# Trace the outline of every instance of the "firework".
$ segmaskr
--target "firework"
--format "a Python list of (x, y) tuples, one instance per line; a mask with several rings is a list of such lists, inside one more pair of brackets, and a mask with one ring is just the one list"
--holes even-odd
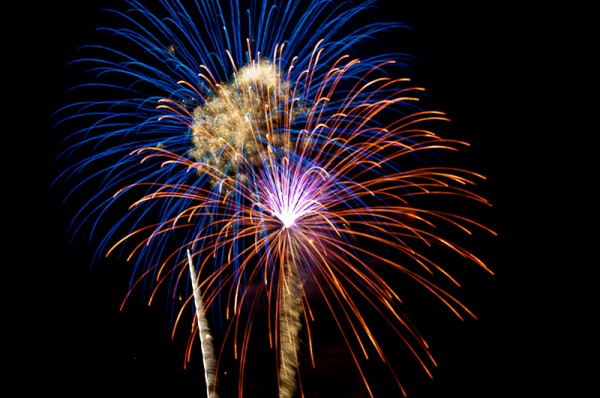
[[(248, 346), (261, 308), (266, 308), (265, 329), (278, 369), (279, 397), (292, 397), (300, 387), (300, 354), (315, 365), (312, 327), (319, 317), (316, 303), (325, 308), (347, 346), (369, 396), (375, 396), (364, 370), (364, 361), (374, 355), (387, 366), (400, 391), (405, 392), (365, 312), (381, 317), (398, 340), (403, 342), (427, 373), (435, 363), (426, 342), (404, 314), (397, 284), (388, 279), (391, 270), (435, 297), (459, 317), (474, 315), (436, 281), (439, 276), (458, 286), (458, 282), (432, 254), (442, 249), (491, 272), (479, 258), (450, 239), (458, 231), (469, 235), (475, 230), (493, 231), (450, 208), (440, 197), (489, 204), (471, 189), (483, 175), (442, 164), (446, 155), (468, 144), (438, 136), (429, 127), (449, 120), (442, 112), (419, 109), (418, 103), (422, 90), (405, 77), (401, 55), (387, 54), (362, 58), (352, 52), (355, 45), (399, 24), (380, 23), (349, 29), (345, 22), (373, 5), (373, 1), (338, 6), (327, 1), (252, 1), (246, 6), (232, 0), (226, 9), (216, 1), (161, 1), (156, 10), (129, 0), (130, 10), (113, 12), (122, 22), (121, 27), (100, 29), (111, 36), (111, 46), (91, 45), (75, 64), (89, 65), (95, 80), (80, 87), (82, 93), (93, 93), (93, 97), (66, 106), (58, 113), (61, 123), (79, 126), (68, 140), (64, 156), (79, 159), (60, 178), (82, 178), (73, 192), (94, 186), (95, 192), (75, 216), (74, 233), (88, 225), (102, 237), (97, 245), (99, 255), (120, 254), (133, 263), (131, 289), (150, 283), (149, 302), (166, 289), (175, 315), (173, 330), (181, 327), (196, 302), (199, 329), (205, 328), (204, 309), (221, 331), (223, 344), (230, 343), (240, 368), (239, 395), (244, 395), (244, 370), (252, 360)], [(211, 377), (208, 388), (217, 384), (218, 365), (227, 350), (220, 349), (207, 372)], [(186, 359), (190, 359), (194, 340), (190, 337)], [(203, 352), (212, 350), (201, 337)], [(99, 220), (112, 221), (105, 231)], [(189, 298), (179, 304), (178, 295)], [(188, 277), (195, 283), (190, 292)]]

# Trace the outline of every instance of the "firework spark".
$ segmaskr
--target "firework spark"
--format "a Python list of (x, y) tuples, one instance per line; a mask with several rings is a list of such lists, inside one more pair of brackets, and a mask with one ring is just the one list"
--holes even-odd
[[(344, 31), (348, 19), (374, 5), (371, 1), (337, 7), (327, 1), (250, 1), (247, 12), (234, 0), (226, 10), (215, 0), (195, 0), (187, 9), (177, 0), (162, 0), (157, 11), (132, 0), (129, 11), (113, 13), (123, 21), (123, 28), (104, 28), (111, 36), (111, 46), (93, 46), (76, 64), (91, 63), (97, 80), (80, 88), (94, 88), (93, 98), (72, 104), (60, 110), (61, 123), (80, 123), (67, 145), (64, 155), (82, 156), (60, 178), (84, 177), (74, 191), (90, 186), (97, 190), (75, 216), (75, 233), (90, 222), (102, 237), (97, 250), (103, 254), (122, 253), (134, 263), (130, 293), (142, 283), (151, 283), (150, 303), (164, 287), (170, 296), (175, 316), (173, 332), (182, 324), (193, 304), (212, 314), (215, 325), (221, 325), (224, 344), (231, 342), (240, 370), (238, 396), (244, 393), (244, 369), (252, 360), (249, 350), (255, 317), (262, 305), (267, 308), (266, 331), (278, 368), (279, 396), (292, 397), (301, 385), (299, 353), (305, 346), (310, 363), (315, 364), (312, 327), (317, 320), (317, 300), (323, 304), (347, 346), (369, 396), (375, 395), (363, 368), (366, 360), (375, 355), (387, 366), (400, 391), (405, 392), (365, 311), (380, 317), (430, 376), (435, 362), (424, 339), (405, 316), (397, 286), (388, 279), (389, 271), (397, 272), (437, 299), (460, 318), (474, 315), (436, 280), (440, 276), (456, 286), (458, 282), (431, 253), (444, 249), (492, 273), (480, 258), (450, 239), (456, 230), (469, 235), (475, 230), (494, 231), (452, 210), (437, 198), (450, 198), (490, 205), (471, 189), (483, 175), (438, 163), (447, 153), (459, 151), (466, 143), (440, 137), (429, 126), (449, 121), (442, 112), (421, 110), (417, 105), (422, 89), (403, 76), (401, 57), (389, 54), (361, 59), (353, 54), (353, 46), (399, 24), (379, 23)], [(97, 220), (111, 218), (122, 202), (130, 208), (104, 232)], [(217, 383), (218, 366), (226, 350), (220, 348), (209, 389)], [(189, 298), (180, 306), (175, 298), (182, 293)], [(186, 361), (190, 358), (194, 339), (190, 337)], [(189, 274), (194, 284), (192, 293), (186, 281)]]

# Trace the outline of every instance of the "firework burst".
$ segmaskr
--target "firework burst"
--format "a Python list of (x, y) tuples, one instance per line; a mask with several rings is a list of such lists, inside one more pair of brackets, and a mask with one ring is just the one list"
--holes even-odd
[[(61, 123), (81, 126), (67, 141), (64, 156), (79, 159), (59, 179), (80, 178), (73, 192), (94, 186), (96, 192), (74, 217), (74, 232), (91, 224), (93, 233), (100, 219), (111, 219), (112, 227), (101, 233), (98, 254), (120, 253), (133, 263), (130, 293), (140, 285), (150, 283), (150, 302), (165, 286), (172, 303), (174, 331), (193, 320), (188, 311), (200, 305), (199, 313), (212, 315), (215, 327), (220, 325), (223, 344), (230, 341), (240, 368), (238, 395), (244, 394), (244, 368), (253, 361), (249, 353), (254, 316), (262, 305), (267, 309), (265, 330), (278, 368), (279, 397), (293, 397), (299, 387), (301, 356), (314, 365), (312, 325), (319, 321), (315, 302), (323, 303), (348, 349), (370, 396), (375, 396), (364, 370), (365, 360), (373, 355), (387, 365), (401, 392), (405, 391), (364, 311), (379, 315), (399, 341), (403, 342), (428, 374), (435, 363), (423, 338), (401, 310), (402, 301), (395, 284), (386, 279), (390, 271), (397, 272), (436, 298), (459, 317), (473, 314), (433, 279), (439, 275), (458, 286), (458, 282), (428, 252), (441, 248), (491, 272), (480, 259), (450, 239), (454, 229), (470, 235), (475, 228), (494, 233), (482, 225), (439, 204), (439, 198), (458, 198), (488, 205), (487, 201), (470, 189), (482, 175), (436, 163), (445, 153), (458, 151), (465, 143), (439, 137), (428, 126), (448, 120), (442, 112), (422, 110), (416, 105), (423, 90), (402, 76), (401, 57), (389, 54), (361, 59), (351, 54), (353, 46), (399, 24), (375, 23), (349, 32), (342, 30), (346, 20), (372, 6), (372, 2), (336, 5), (320, 0), (305, 2), (250, 1), (247, 7), (233, 0), (224, 8), (216, 1), (161, 1), (157, 11), (131, 0), (127, 12), (112, 11), (123, 23), (122, 27), (101, 29), (112, 36), (111, 46), (90, 46), (76, 64), (90, 65), (96, 80), (79, 88), (95, 97), (66, 106), (58, 112)], [(198, 324), (192, 324), (186, 360), (190, 359)], [(218, 388), (218, 370), (210, 369), (211, 387)], [(226, 350), (220, 349), (211, 361), (217, 369)], [(123, 202), (129, 210), (113, 218)]]

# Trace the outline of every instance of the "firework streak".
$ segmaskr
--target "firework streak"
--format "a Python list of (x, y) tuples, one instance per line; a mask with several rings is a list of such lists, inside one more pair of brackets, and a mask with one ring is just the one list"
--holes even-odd
[(205, 378), (207, 389), (207, 398), (218, 398), (215, 389), (216, 358), (214, 354), (214, 348), (212, 344), (212, 337), (204, 309), (204, 305), (198, 285), (197, 280), (197, 274), (195, 270), (190, 252), (188, 249), (187, 254), (190, 273), (190, 278), (192, 285), (198, 325), (198, 333), (201, 342), (203, 362), (205, 373)]
[[(243, 396), (245, 369), (253, 360), (249, 352), (250, 337), (260, 308), (266, 308), (264, 328), (278, 368), (279, 396), (292, 397), (301, 387), (299, 352), (314, 365), (314, 324), (322, 307), (339, 330), (370, 397), (376, 395), (364, 371), (365, 359), (375, 356), (389, 367), (391, 378), (405, 392), (379, 341), (379, 333), (363, 314), (379, 316), (399, 342), (403, 342), (428, 374), (435, 363), (423, 338), (400, 309), (402, 302), (395, 282), (389, 279), (394, 272), (437, 299), (460, 318), (474, 315), (439, 283), (459, 284), (433, 253), (445, 252), (490, 271), (480, 259), (451, 239), (459, 233), (469, 236), (475, 230), (493, 232), (450, 206), (456, 201), (489, 205), (473, 188), (482, 175), (442, 163), (445, 158), (468, 144), (435, 135), (430, 126), (449, 121), (442, 112), (419, 109), (418, 102), (423, 89), (407, 80), (401, 53), (362, 57), (354, 51), (360, 44), (384, 31), (402, 27), (394, 23), (376, 23), (361, 27), (347, 25), (356, 15), (373, 6), (373, 1), (337, 4), (326, 1), (250, 1), (248, 5), (210, 0), (188, 1), (164, 0), (151, 9), (135, 0), (127, 0), (128, 11), (110, 11), (122, 26), (100, 29), (99, 35), (108, 34), (110, 44), (85, 47), (73, 67), (84, 66), (94, 77), (73, 91), (83, 97), (58, 111), (59, 123), (76, 132), (66, 139), (65, 158), (76, 159), (59, 178), (78, 180), (72, 194), (91, 194), (74, 218), (74, 233), (91, 224), (91, 237), (100, 236), (97, 253), (122, 255), (133, 264), (130, 294), (142, 285), (150, 286), (149, 303), (163, 290), (171, 297), (174, 335), (196, 304), (200, 337), (204, 336), (202, 313), (210, 314), (214, 334), (218, 328), (224, 346), (230, 343), (239, 367), (238, 395)], [(218, 366), (226, 350), (218, 346), (217, 353), (208, 388), (218, 384)], [(186, 360), (190, 360), (196, 328), (192, 325)], [(195, 284), (190, 292), (188, 276)], [(175, 300), (181, 293), (187, 300)]]

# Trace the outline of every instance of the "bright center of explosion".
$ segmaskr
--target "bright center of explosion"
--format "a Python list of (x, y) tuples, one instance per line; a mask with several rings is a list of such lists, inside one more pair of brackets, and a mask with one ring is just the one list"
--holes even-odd
[(274, 214), (282, 223), (284, 228), (288, 228), (293, 227), (298, 216), (299, 215), (292, 210), (294, 209), (285, 209), (282, 211)]
[(290, 165), (285, 161), (283, 161), (284, 169), (276, 169), (267, 174), (259, 189), (265, 199), (265, 205), (272, 215), (282, 224), (283, 228), (290, 228), (297, 227), (299, 221), (307, 217), (311, 217), (323, 210), (323, 206), (320, 201), (324, 200), (322, 194), (324, 183), (323, 175), (317, 174), (313, 168), (305, 171), (291, 171), (285, 167)]
[(302, 191), (303, 187), (291, 184), (291, 186), (300, 190), (297, 192), (286, 192), (279, 184), (273, 184), (270, 189), (273, 194), (270, 197), (269, 206), (271, 207), (273, 216), (277, 218), (282, 224), (284, 228), (290, 228), (296, 226), (296, 221), (305, 214), (311, 211), (308, 198), (306, 197), (307, 191)]

